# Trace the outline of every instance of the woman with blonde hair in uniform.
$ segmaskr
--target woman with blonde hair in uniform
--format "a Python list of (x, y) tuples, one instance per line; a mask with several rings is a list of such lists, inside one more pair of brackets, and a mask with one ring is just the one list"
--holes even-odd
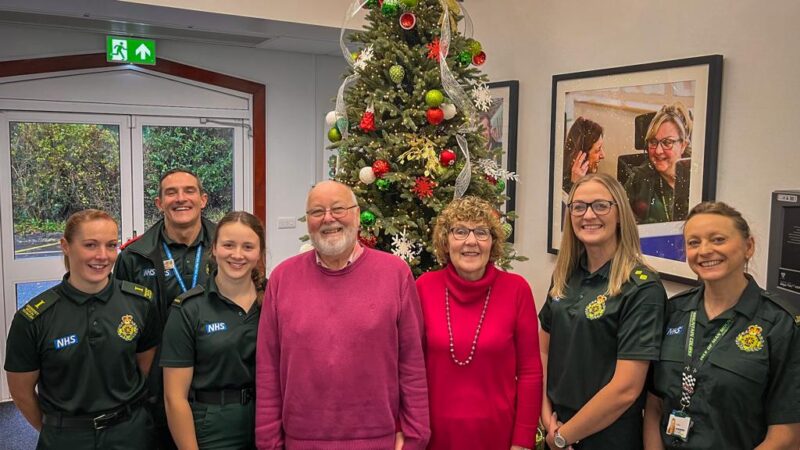
[(60, 243), (67, 271), (61, 283), (37, 296), (15, 314), (8, 336), (5, 367), (12, 399), (28, 422), (40, 432), (37, 450), (66, 449), (151, 450), (154, 440), (153, 420), (144, 405), (147, 395), (145, 383), (160, 337), (151, 291), (137, 284), (118, 280), (109, 276), (117, 256), (118, 228), (116, 221), (104, 211), (88, 209), (72, 214), (68, 219)]
[(589, 174), (576, 182), (570, 193), (563, 234), (549, 294), (539, 316), (542, 327), (540, 343), (545, 375), (545, 394), (542, 407), (542, 421), (547, 433), (547, 444), (552, 448), (599, 449), (640, 449), (642, 445), (642, 410), (644, 403), (644, 385), (650, 361), (658, 358), (662, 331), (666, 295), (657, 274), (644, 263), (640, 249), (637, 228), (622, 187), (614, 178), (604, 174)]

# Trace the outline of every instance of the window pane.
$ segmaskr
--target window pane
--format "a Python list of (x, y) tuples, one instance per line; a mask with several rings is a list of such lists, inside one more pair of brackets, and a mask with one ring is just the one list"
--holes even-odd
[(14, 243), (15, 259), (61, 256), (58, 241), (63, 232), (65, 222), (70, 214), (88, 208), (95, 208), (107, 211), (118, 220), (120, 216), (120, 171), (119, 167), (120, 131), (117, 125), (65, 123), (9, 122), (11, 158)]
[(61, 280), (51, 280), (47, 281), (20, 283), (16, 284), (16, 296), (17, 300), (16, 305), (18, 310), (24, 306), (25, 304), (36, 296), (48, 289), (60, 283)]
[(189, 169), (198, 175), (209, 198), (204, 215), (215, 222), (233, 208), (233, 159), (234, 129), (230, 128), (157, 126), (143, 126), (144, 180), (144, 193), (145, 226), (149, 227), (161, 218), (162, 214), (156, 208), (153, 200), (158, 194), (160, 176), (167, 171), (176, 168)]

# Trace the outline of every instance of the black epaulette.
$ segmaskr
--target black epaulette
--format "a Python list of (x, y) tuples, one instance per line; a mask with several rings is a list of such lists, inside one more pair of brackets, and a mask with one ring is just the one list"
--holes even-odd
[(153, 300), (153, 291), (150, 289), (141, 285), (127, 281), (121, 281), (121, 290), (126, 293), (132, 294), (136, 296), (144, 298), (148, 300)]
[(648, 269), (640, 267), (634, 270), (631, 274), (631, 278), (636, 285), (641, 285), (650, 282), (658, 280), (658, 274)]
[(53, 305), (60, 297), (53, 289), (49, 289), (30, 300), (27, 304), (20, 309), (20, 313), (29, 321), (33, 321), (43, 313), (47, 309)]
[(789, 313), (789, 314), (793, 319), (796, 326), (800, 326), (800, 304), (793, 302), (789, 299), (777, 293), (768, 291), (762, 291), (761, 295), (774, 303), (782, 309)]
[(204, 288), (202, 285), (198, 285), (193, 288), (183, 293), (176, 297), (172, 303), (172, 305), (179, 307), (187, 300), (194, 297), (198, 296), (204, 292)]

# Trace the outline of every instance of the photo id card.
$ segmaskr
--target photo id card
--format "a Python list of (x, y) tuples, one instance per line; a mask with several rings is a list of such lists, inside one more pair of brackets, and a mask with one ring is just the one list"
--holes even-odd
[(174, 269), (175, 265), (173, 259), (166, 259), (168, 260), (163, 260), (163, 263), (165, 270), (170, 270)]
[(685, 441), (688, 439), (688, 435), (691, 424), (691, 418), (686, 413), (677, 410), (673, 410), (669, 417), (666, 430), (666, 434), (670, 436), (675, 436)]

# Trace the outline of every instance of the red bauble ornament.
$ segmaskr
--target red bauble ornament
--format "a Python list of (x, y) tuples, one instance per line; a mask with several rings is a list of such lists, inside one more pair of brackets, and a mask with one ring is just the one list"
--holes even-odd
[(472, 61), (474, 65), (479, 66), (485, 63), (486, 59), (486, 53), (482, 51), (473, 56)]
[(490, 184), (495, 185), (498, 183), (497, 179), (494, 177), (490, 175), (486, 174), (484, 177)]
[(375, 248), (375, 247), (377, 243), (377, 237), (371, 234), (363, 235), (365, 234), (359, 234), (358, 241), (363, 245), (370, 248)]
[(412, 189), (419, 199), (422, 199), (433, 196), (433, 189), (436, 185), (436, 183), (427, 177), (422, 176), (416, 178), (415, 185)]
[(441, 123), (444, 119), (444, 113), (441, 109), (437, 107), (438, 108), (429, 108), (426, 113), (427, 121), (433, 125), (437, 125)]
[(374, 111), (370, 108), (363, 114), (360, 122), (359, 127), (363, 132), (368, 133), (376, 130), (375, 123)]
[(439, 156), (440, 164), (446, 167), (453, 166), (456, 161), (456, 156), (457, 156), (455, 152), (449, 149), (446, 149), (441, 152)]
[(390, 166), (388, 162), (384, 160), (376, 160), (372, 165), (372, 169), (376, 177), (380, 179), (384, 175), (390, 171)]
[(399, 19), (399, 23), (402, 29), (406, 30), (410, 30), (414, 28), (416, 23), (416, 18), (414, 14), (410, 12), (406, 12), (401, 15)]

